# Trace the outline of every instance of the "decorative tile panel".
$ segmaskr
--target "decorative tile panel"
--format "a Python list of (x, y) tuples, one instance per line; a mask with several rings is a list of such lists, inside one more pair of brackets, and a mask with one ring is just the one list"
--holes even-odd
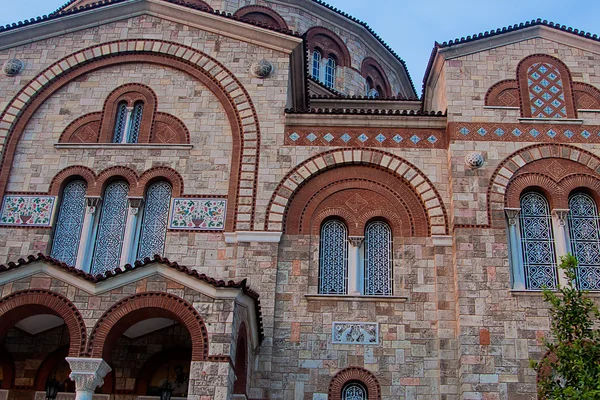
[(328, 127), (324, 128), (316, 127), (301, 127), (297, 126), (289, 128), (285, 135), (285, 146), (324, 146), (379, 147), (406, 148), (444, 148), (445, 129), (417, 129), (401, 128), (397, 129), (387, 128), (362, 128)]
[(332, 343), (337, 344), (348, 344), (371, 345), (375, 345), (379, 344), (379, 324), (376, 322), (356, 323), (358, 322), (333, 322), (332, 329)]
[(563, 87), (563, 82), (559, 71), (554, 65), (547, 63), (534, 63), (528, 70), (528, 81), (529, 97), (532, 117), (539, 118), (567, 118), (567, 112)]
[(226, 199), (196, 198), (175, 198), (172, 203), (170, 220), (169, 225), (169, 229), (186, 230), (223, 230), (225, 226), (226, 211), (227, 203)]
[(549, 124), (507, 123), (468, 123), (454, 122), (449, 124), (449, 132), (450, 140), (487, 141), (538, 142), (561, 143), (600, 143), (600, 125)]
[(7, 195), (4, 198), (0, 215), (0, 225), (11, 226), (29, 226), (50, 227), (55, 201), (55, 196), (43, 196)]

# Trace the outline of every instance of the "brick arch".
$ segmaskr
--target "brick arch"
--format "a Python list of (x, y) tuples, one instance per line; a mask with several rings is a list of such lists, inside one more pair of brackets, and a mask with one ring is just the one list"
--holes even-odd
[(140, 176), (137, 187), (132, 192), (132, 196), (144, 196), (148, 187), (155, 181), (163, 179), (168, 181), (172, 187), (172, 197), (178, 197), (182, 195), (184, 190), (184, 182), (182, 176), (175, 170), (169, 167), (156, 167), (146, 171)]
[(575, 98), (577, 109), (592, 109), (596, 110), (600, 109), (600, 90), (594, 86), (586, 83), (580, 82), (573, 82), (573, 90)]
[(443, 235), (448, 234), (448, 223), (447, 214), (442, 199), (437, 190), (427, 176), (411, 163), (390, 153), (372, 149), (353, 149), (349, 148), (332, 150), (318, 154), (308, 159), (289, 172), (281, 181), (273, 194), (267, 209), (267, 216), (265, 222), (265, 231), (282, 231), (284, 227), (283, 217), (290, 204), (291, 199), (297, 192), (299, 188), (316, 175), (333, 168), (349, 165), (368, 165), (386, 171), (400, 178), (406, 182), (407, 186), (419, 199), (425, 206), (429, 226), (432, 235)]
[(327, 208), (317, 213), (313, 218), (313, 221), (311, 234), (316, 235), (320, 235), (321, 228), (326, 221), (332, 219), (337, 219), (344, 223), (347, 229), (353, 224), (358, 224), (357, 218), (348, 211), (342, 208)]
[[(213, 93), (224, 107), (231, 126), (234, 150), (232, 158), (232, 171), (228, 198), (233, 207), (228, 207), (226, 230), (254, 230), (255, 194), (258, 170), (260, 142), (260, 129), (256, 110), (248, 93), (239, 80), (220, 62), (199, 50), (173, 42), (148, 39), (131, 39), (102, 43), (76, 52), (58, 61), (43, 71), (26, 84), (10, 101), (0, 116), (0, 138), (5, 138), (0, 144), (2, 155), (0, 166), (0, 196), (4, 195), (12, 166), (17, 145), (23, 132), (34, 113), (50, 96), (70, 82), (90, 72), (110, 66), (127, 63), (150, 63), (178, 69), (200, 81)], [(254, 171), (242, 175), (241, 170)]]
[(83, 178), (86, 182), (89, 188), (96, 185), (96, 175), (93, 170), (84, 166), (78, 165), (68, 167), (60, 171), (51, 181), (48, 193), (55, 196), (59, 195), (60, 191), (69, 181), (74, 179), (77, 177)]
[(123, 166), (114, 166), (104, 170), (97, 176), (96, 183), (92, 188), (88, 188), (88, 196), (100, 196), (105, 188), (110, 182), (120, 178), (124, 179), (129, 185), (130, 196), (132, 196), (132, 189), (135, 189), (138, 185), (138, 177), (136, 172), (131, 168)]
[(59, 143), (94, 143), (98, 141), (98, 134), (100, 127), (102, 116), (102, 112), (94, 112), (82, 116), (70, 123), (65, 129), (59, 138)]
[(365, 79), (369, 78), (373, 81), (374, 87), (379, 86), (383, 89), (383, 93), (380, 93), (380, 96), (389, 97), (391, 96), (391, 86), (382, 66), (374, 58), (370, 57), (366, 57), (363, 61), (361, 67), (361, 74)]
[(308, 30), (305, 35), (310, 55), (316, 49), (321, 49), (323, 58), (327, 58), (329, 54), (333, 54), (336, 58), (337, 67), (351, 67), (351, 59), (350, 54), (343, 40), (334, 32), (324, 27), (313, 27)]
[(331, 379), (329, 387), (328, 398), (330, 400), (341, 400), (342, 390), (346, 384), (355, 381), (362, 383), (366, 387), (368, 394), (368, 400), (381, 400), (381, 392), (380, 385), (374, 374), (367, 370), (359, 367), (349, 367), (339, 372)]
[(535, 189), (541, 192), (546, 198), (549, 203), (551, 209), (557, 208), (561, 209), (568, 208), (568, 203), (564, 205), (564, 193), (561, 187), (552, 178), (540, 173), (526, 173), (518, 176), (509, 183), (506, 191), (505, 202), (505, 206), (511, 208), (520, 208), (520, 199), (523, 193), (530, 189)]
[(9, 329), (21, 320), (34, 315), (45, 313), (49, 313), (57, 316), (63, 319), (66, 323), (70, 338), (70, 344), (68, 353), (70, 357), (77, 357), (83, 354), (85, 350), (86, 338), (86, 327), (83, 319), (80, 313), (74, 304), (67, 298), (57, 293), (46, 290), (38, 289), (31, 289), (13, 293), (1, 299), (0, 300), (0, 339), (4, 337)]
[(485, 106), (491, 106), (514, 107), (519, 107), (520, 103), (520, 99), (517, 80), (511, 79), (501, 81), (493, 85), (487, 92), (485, 98)]
[(397, 236), (395, 235), (394, 226), (397, 230), (402, 228), (402, 221), (399, 215), (389, 210), (384, 210), (376, 209), (368, 212), (362, 215), (359, 222), (362, 227), (366, 228), (371, 223), (377, 221), (385, 222), (390, 228), (393, 236)]
[(553, 158), (569, 160), (581, 165), (600, 175), (600, 158), (588, 151), (572, 145), (566, 144), (535, 144), (524, 148), (515, 152), (504, 159), (498, 166), (492, 175), (487, 191), (487, 205), (488, 223), (483, 225), (463, 225), (457, 224), (456, 227), (466, 227), (503, 228), (505, 224), (504, 206), (507, 187), (519, 170), (529, 164), (539, 160)]
[(565, 197), (564, 201), (568, 209), (568, 204), (569, 196), (578, 190), (584, 189), (595, 199), (597, 203), (600, 201), (600, 177), (589, 174), (574, 174), (566, 177), (561, 180), (560, 183), (563, 193)]
[(234, 17), (244, 20), (248, 20), (254, 23), (262, 24), (274, 28), (287, 31), (289, 29), (286, 22), (281, 15), (274, 10), (268, 7), (260, 5), (249, 5), (240, 8), (234, 13)]
[(2, 369), (3, 379), (0, 388), (1, 389), (7, 390), (11, 388), (14, 378), (15, 367), (11, 356), (6, 350), (2, 344), (0, 344), (0, 369)]
[(96, 358), (102, 358), (110, 360), (112, 349), (117, 340), (128, 328), (141, 321), (151, 318), (170, 318), (180, 323), (187, 328), (192, 340), (192, 361), (203, 361), (208, 355), (208, 334), (202, 318), (193, 306), (180, 297), (165, 292), (145, 292), (130, 296), (118, 302), (108, 309), (95, 325), (89, 337), (86, 355)]

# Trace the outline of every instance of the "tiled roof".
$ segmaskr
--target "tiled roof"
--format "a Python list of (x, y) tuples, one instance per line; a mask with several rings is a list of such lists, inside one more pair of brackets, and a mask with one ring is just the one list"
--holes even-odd
[(594, 34), (570, 27), (549, 21), (540, 19), (536, 19), (522, 23), (496, 29), (456, 39), (441, 43), (436, 42), (432, 51), (423, 81), (423, 92), (431, 70), (438, 49), (476, 41), (516, 31), (535, 26), (546, 26), (561, 31), (566, 32), (585, 38), (600, 42), (600, 37), (596, 34)]
[(38, 255), (29, 255), (26, 259), (22, 258), (18, 259), (17, 262), (9, 262), (5, 264), (0, 264), (0, 273), (17, 269), (32, 263), (40, 261), (53, 265), (67, 272), (72, 275), (82, 278), (92, 283), (98, 283), (126, 273), (132, 270), (156, 263), (164, 264), (168, 267), (204, 282), (216, 288), (228, 288), (241, 289), (243, 292), (254, 300), (258, 320), (260, 339), (262, 341), (264, 337), (261, 306), (258, 293), (248, 287), (246, 279), (236, 282), (232, 280), (227, 281), (215, 279), (204, 274), (200, 274), (195, 270), (171, 261), (166, 258), (156, 255), (152, 258), (146, 258), (142, 261), (136, 261), (133, 266), (128, 264), (121, 268), (101, 274), (95, 275), (89, 274), (81, 270), (68, 265), (58, 260), (38, 252)]

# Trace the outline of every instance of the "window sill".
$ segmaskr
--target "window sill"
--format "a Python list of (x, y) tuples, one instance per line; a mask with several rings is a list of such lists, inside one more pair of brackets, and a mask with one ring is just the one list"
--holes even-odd
[(116, 149), (123, 150), (121, 149), (130, 150), (153, 149), (160, 150), (189, 150), (193, 148), (193, 145), (189, 144), (156, 144), (152, 143), (148, 144), (131, 144), (109, 143), (62, 143), (60, 144), (54, 144), (55, 148), (60, 149)]
[[(543, 296), (543, 291), (539, 290), (510, 290), (510, 292), (511, 296), (518, 297), (522, 296), (525, 297), (539, 297)], [(600, 298), (600, 291), (593, 291), (588, 293), (587, 297)], [(553, 293), (558, 293), (555, 289)]]
[(304, 296), (307, 301), (347, 301), (370, 302), (384, 302), (403, 303), (408, 301), (408, 297), (398, 296), (373, 296), (351, 295), (335, 295), (313, 294), (305, 294)]
[(518, 118), (519, 122), (523, 123), (538, 124), (555, 124), (562, 125), (560, 124), (575, 125), (582, 125), (585, 121), (582, 119), (556, 118)]

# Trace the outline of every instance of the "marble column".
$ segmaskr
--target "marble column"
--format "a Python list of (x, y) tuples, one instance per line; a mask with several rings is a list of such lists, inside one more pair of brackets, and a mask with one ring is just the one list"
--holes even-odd
[(363, 261), (361, 255), (361, 248), (364, 241), (364, 236), (350, 236), (348, 239), (349, 244), (348, 255), (348, 294), (357, 296), (362, 294), (364, 290), (364, 274)]
[(76, 383), (76, 396), (75, 400), (91, 400), (96, 389), (104, 384), (104, 378), (111, 369), (109, 365), (102, 359), (92, 358), (71, 358), (69, 357), (65, 359), (68, 362), (72, 372), (69, 376)]

